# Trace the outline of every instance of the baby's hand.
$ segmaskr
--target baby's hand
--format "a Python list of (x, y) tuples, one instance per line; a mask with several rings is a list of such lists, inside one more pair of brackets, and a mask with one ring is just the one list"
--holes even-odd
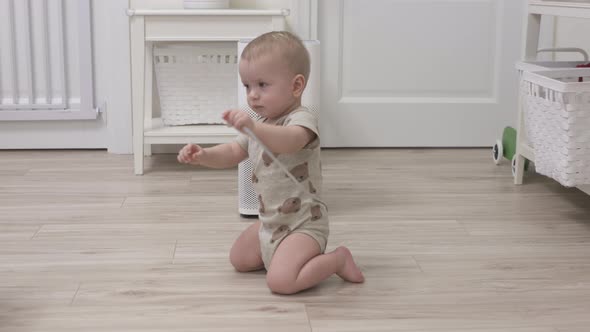
[(180, 163), (188, 164), (199, 165), (205, 152), (203, 148), (198, 145), (194, 144), (188, 144), (182, 148), (179, 152), (177, 158)]
[(227, 110), (227, 111), (223, 112), (222, 117), (228, 124), (228, 125), (233, 127), (240, 131), (242, 131), (244, 127), (246, 127), (253, 131), (254, 122), (247, 112), (237, 109)]

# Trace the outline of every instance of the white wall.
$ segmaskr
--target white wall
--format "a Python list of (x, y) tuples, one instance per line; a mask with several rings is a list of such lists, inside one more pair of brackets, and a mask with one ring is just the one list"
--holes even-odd
[[(585, 49), (590, 55), (590, 38), (588, 38), (588, 31), (590, 31), (590, 20), (585, 19), (567, 18), (560, 18), (562, 17), (556, 19), (555, 43), (556, 47), (576, 47)], [(579, 60), (581, 56), (577, 55), (562, 55), (557, 58), (563, 60), (570, 59)]]
[(106, 106), (106, 113), (103, 117), (107, 124), (107, 134), (105, 138), (106, 146), (111, 153), (128, 154), (132, 153), (131, 81), (130, 74), (129, 23), (129, 18), (126, 14), (129, 2), (120, 0), (92, 0), (93, 10), (95, 85), (95, 100), (98, 106)]
[[(590, 31), (590, 20), (585, 19), (547, 16), (543, 16), (542, 21), (539, 48), (574, 47), (581, 48), (590, 54), (590, 38), (587, 37), (587, 32)], [(539, 59), (548, 61), (559, 60), (582, 60), (579, 54), (568, 53), (556, 54), (544, 53), (539, 55)]]

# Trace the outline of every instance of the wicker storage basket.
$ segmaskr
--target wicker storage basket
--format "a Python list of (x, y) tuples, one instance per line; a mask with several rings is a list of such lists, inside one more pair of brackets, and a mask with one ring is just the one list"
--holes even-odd
[(565, 69), (535, 72), (524, 72), (521, 81), (521, 93), (523, 98), (526, 134), (535, 153), (535, 167), (538, 172), (555, 179), (563, 185), (569, 187), (590, 184), (590, 69)]
[(154, 59), (156, 78), (162, 113), (162, 120), (165, 125), (213, 124), (222, 124), (221, 114), (224, 110), (237, 107), (237, 45), (233, 43), (208, 43), (204, 42), (187, 45), (183, 44), (160, 46), (154, 48)]

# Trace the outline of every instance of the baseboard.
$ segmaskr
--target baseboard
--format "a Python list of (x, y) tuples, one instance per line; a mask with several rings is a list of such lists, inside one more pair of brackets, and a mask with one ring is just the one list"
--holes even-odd
[(108, 131), (105, 125), (100, 121), (26, 121), (4, 122), (0, 122), (0, 149), (108, 149), (107, 143)]

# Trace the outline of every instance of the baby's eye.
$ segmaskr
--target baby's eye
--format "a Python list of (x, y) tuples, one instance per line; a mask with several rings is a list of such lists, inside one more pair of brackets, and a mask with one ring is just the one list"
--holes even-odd
[(249, 89), (249, 85), (248, 84), (244, 84), (244, 87), (247, 89)]
[(264, 88), (264, 87), (268, 86), (268, 84), (263, 82), (260, 82), (259, 85), (260, 88)]

